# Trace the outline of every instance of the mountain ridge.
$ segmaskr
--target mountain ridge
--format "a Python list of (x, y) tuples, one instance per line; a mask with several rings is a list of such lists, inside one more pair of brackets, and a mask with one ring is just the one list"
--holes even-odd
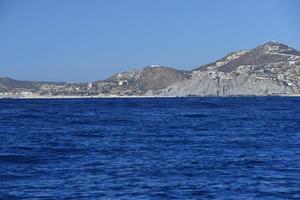
[(271, 41), (256, 47), (252, 49), (236, 51), (228, 54), (222, 58), (213, 62), (188, 71), (157, 65), (148, 66), (141, 69), (131, 70), (114, 74), (106, 79), (87, 83), (44, 82), (36, 81), (19, 81), (9, 78), (0, 78), (0, 97), (17, 97), (24, 98), (32, 96), (36, 97), (75, 96), (129, 96), (242, 96), (255, 95), (259, 96), (272, 95), (300, 95), (300, 53), (299, 51), (279, 42)]

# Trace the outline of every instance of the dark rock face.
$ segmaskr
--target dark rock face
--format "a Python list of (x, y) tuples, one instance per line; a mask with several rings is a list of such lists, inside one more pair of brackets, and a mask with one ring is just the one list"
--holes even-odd
[(88, 83), (64, 83), (42, 82), (18, 81), (8, 78), (4, 78), (0, 79), (0, 97), (12, 96), (15, 97), (33, 94), (39, 96), (96, 96), (100, 95), (137, 96), (145, 96), (149, 95), (164, 96), (220, 96), (243, 95), (300, 95), (300, 52), (283, 44), (276, 42), (269, 42), (253, 49), (234, 52), (229, 54), (223, 58), (214, 62), (200, 67), (191, 71), (185, 71), (177, 70), (172, 68), (155, 65), (138, 70), (131, 70), (124, 72), (115, 74), (105, 80)]
[[(110, 94), (119, 95), (143, 95), (147, 93), (149, 94), (154, 94), (159, 91), (169, 86), (178, 82), (179, 81), (183, 81), (189, 79), (189, 74), (185, 72), (171, 68), (167, 67), (155, 66), (149, 66), (151, 67), (146, 67), (140, 70), (133, 70), (120, 73), (114, 75), (106, 80), (106, 82), (110, 83), (112, 87)], [(99, 83), (97, 84), (105, 84), (105, 82)]]
[(186, 80), (189, 76), (181, 71), (170, 68), (164, 67), (147, 67), (141, 72), (136, 82), (138, 86), (141, 91), (146, 92), (150, 90), (155, 91), (157, 91), (165, 88), (171, 85), (180, 81), (180, 82)]

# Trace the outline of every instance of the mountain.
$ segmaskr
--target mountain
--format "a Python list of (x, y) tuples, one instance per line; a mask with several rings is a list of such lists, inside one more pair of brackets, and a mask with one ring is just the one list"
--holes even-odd
[(13, 90), (18, 88), (21, 89), (26, 89), (31, 90), (36, 89), (36, 90), (40, 89), (41, 86), (46, 84), (61, 85), (66, 84), (64, 83), (47, 82), (29, 81), (20, 81), (16, 80), (6, 77), (2, 78), (0, 78), (0, 86), (1, 90), (0, 91), (8, 91)]
[(161, 95), (168, 96), (228, 96), (251, 95), (265, 96), (266, 95), (300, 95), (300, 52), (283, 44), (276, 42), (269, 42), (253, 49), (234, 52), (215, 62), (199, 67), (192, 71), (192, 74), (190, 79), (186, 81), (177, 83), (169, 87), (160, 93)]
[(155, 95), (159, 91), (165, 88), (178, 82), (185, 81), (190, 77), (189, 72), (186, 72), (167, 67), (164, 67), (156, 65), (152, 65), (144, 68), (140, 70), (134, 70), (116, 74), (109, 78), (107, 81), (113, 84), (116, 83), (116, 86), (112, 89), (115, 91), (114, 94), (119, 95), (126, 92), (126, 95), (144, 95), (146, 94), (151, 95)]
[(19, 81), (6, 77), (2, 78), (0, 78), (0, 87), (1, 91), (6, 91), (4, 90), (8, 91), (14, 88), (22, 88), (26, 89), (25, 88), (29, 89), (34, 87), (34, 84), (32, 82), (24, 81)]
[[(156, 65), (152, 65), (139, 70), (132, 70), (116, 74), (105, 80), (97, 81), (89, 83), (66, 83), (44, 82), (19, 81), (8, 78), (4, 78), (0, 79), (0, 97), (3, 96), (14, 97), (21, 96), (100, 96), (108, 96), (112, 95), (121, 96), (130, 96), (157, 95), (157, 92), (174, 84), (186, 80), (190, 77), (190, 72), (181, 71), (169, 67), (165, 67)], [(9, 79), (9, 82), (4, 80)]]
[(156, 65), (152, 65), (138, 70), (131, 70), (115, 74), (106, 79), (89, 83), (65, 83), (45, 82), (19, 81), (8, 78), (0, 78), (0, 97), (44, 97), (67, 96), (109, 96), (113, 95), (122, 96), (235, 96), (256, 95), (260, 96), (271, 95), (300, 95), (300, 52), (286, 45), (272, 41), (249, 50), (243, 50), (231, 53), (216, 61), (189, 71), (177, 70), (173, 68)]

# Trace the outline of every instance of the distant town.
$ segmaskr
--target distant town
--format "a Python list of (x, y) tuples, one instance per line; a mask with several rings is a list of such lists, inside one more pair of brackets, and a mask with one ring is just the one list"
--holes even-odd
[(15, 80), (10, 78), (0, 78), (0, 98), (53, 98), (112, 97), (163, 97), (186, 96), (247, 96), (251, 95), (258, 96), (274, 95), (289, 96), (296, 96), (300, 95), (300, 52), (288, 46), (278, 42), (272, 41), (252, 49), (234, 52), (216, 61), (189, 71), (183, 71), (168, 67), (157, 65), (152, 65), (139, 69), (118, 73), (106, 79), (88, 83), (69, 83), (22, 81)]

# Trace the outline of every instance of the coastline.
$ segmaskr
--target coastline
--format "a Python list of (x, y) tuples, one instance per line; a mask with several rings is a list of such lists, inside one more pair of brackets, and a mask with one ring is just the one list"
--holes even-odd
[(12, 97), (0, 97), (0, 100), (5, 99), (13, 99), (18, 100), (18, 99), (22, 100), (23, 99), (24, 100), (29, 99), (27, 100), (34, 99), (123, 99), (121, 98), (129, 99), (133, 99), (152, 98), (195, 98), (214, 97), (219, 97), (223, 98), (230, 97), (300, 97), (300, 94), (293, 94), (289, 95), (245, 95), (225, 96), (119, 96), (115, 95), (101, 96), (42, 96), (34, 95), (30, 96)]
[[(111, 95), (107, 96), (31, 96), (13, 97), (0, 97), (0, 101), (2, 99), (101, 99), (118, 98), (156, 98), (165, 97), (163, 96), (124, 96)], [(165, 98), (172, 98), (176, 96), (168, 97)]]

